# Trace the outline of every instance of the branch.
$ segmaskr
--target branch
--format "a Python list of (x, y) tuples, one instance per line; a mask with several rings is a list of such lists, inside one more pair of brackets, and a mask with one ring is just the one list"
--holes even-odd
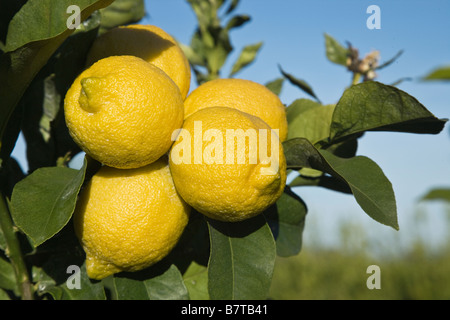
[(23, 300), (33, 300), (32, 286), (29, 277), (26, 265), (24, 261), (19, 242), (13, 229), (13, 225), (7, 204), (3, 194), (0, 193), (0, 227), (3, 231), (3, 232), (7, 247), (6, 254), (9, 258), (14, 269), (17, 284), (18, 284), (19, 291)]

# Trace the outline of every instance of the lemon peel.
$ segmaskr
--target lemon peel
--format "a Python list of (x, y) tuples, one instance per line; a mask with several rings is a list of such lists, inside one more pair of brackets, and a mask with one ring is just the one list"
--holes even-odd
[(197, 111), (201, 109), (214, 106), (218, 106), (234, 108), (260, 118), (265, 122), (273, 129), (279, 129), (279, 137), (281, 141), (285, 141), (287, 137), (288, 126), (285, 107), (279, 97), (272, 92), (267, 87), (250, 80), (233, 78), (231, 79), (217, 79), (206, 82), (191, 92), (184, 102), (185, 112), (185, 118)]
[(147, 62), (135, 56), (113, 56), (98, 61), (79, 75), (75, 80), (66, 95), (64, 105), (66, 123), (73, 140), (91, 157), (104, 164), (112, 167), (126, 169), (141, 167), (155, 161), (168, 152), (172, 144), (171, 136), (173, 131), (181, 127), (184, 116), (183, 100), (178, 87), (162, 70)]
[(191, 79), (191, 72), (190, 65), (186, 57), (174, 38), (165, 31), (157, 26), (151, 25), (132, 24), (127, 26), (119, 26), (108, 31), (97, 38), (94, 42), (87, 56), (87, 65), (89, 66), (99, 60), (109, 56), (130, 55), (139, 57), (163, 70), (179, 87), (183, 100), (188, 95)]
[(86, 253), (86, 263), (87, 273), (90, 278), (100, 280), (112, 274), (124, 271), (138, 271), (154, 264), (164, 258), (176, 245), (186, 226), (189, 218), (190, 208), (178, 194), (174, 186), (166, 158), (165, 157), (147, 166), (136, 169), (122, 170), (104, 166), (93, 177), (81, 193), (74, 215), (74, 225), (76, 233)]
[[(286, 179), (286, 163), (281, 143), (278, 137), (266, 123), (259, 118), (232, 108), (224, 107), (210, 107), (199, 110), (186, 119), (170, 151), (169, 163), (175, 186), (182, 197), (187, 203), (201, 213), (213, 219), (231, 222), (240, 221), (250, 218), (259, 214), (276, 202), (284, 190)], [(265, 155), (261, 150), (263, 145), (267, 151)], [(268, 139), (264, 139), (263, 131), (267, 133)], [(239, 141), (244, 141), (243, 147), (239, 147)], [(256, 148), (250, 141), (257, 142)]]

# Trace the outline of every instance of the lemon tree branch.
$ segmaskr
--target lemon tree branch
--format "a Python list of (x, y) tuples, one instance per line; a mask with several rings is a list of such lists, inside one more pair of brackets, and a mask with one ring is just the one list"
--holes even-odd
[(14, 269), (16, 280), (22, 299), (27, 300), (33, 300), (33, 292), (26, 265), (23, 258), (18, 239), (14, 231), (10, 213), (3, 194), (0, 194), (0, 227), (3, 232), (7, 247), (6, 252)]

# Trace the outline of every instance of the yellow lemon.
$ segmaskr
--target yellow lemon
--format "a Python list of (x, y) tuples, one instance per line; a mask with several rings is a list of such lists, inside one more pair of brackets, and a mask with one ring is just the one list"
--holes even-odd
[(224, 107), (211, 107), (197, 111), (187, 118), (178, 134), (170, 152), (169, 163), (174, 183), (179, 193), (187, 203), (201, 213), (213, 219), (232, 222), (245, 220), (257, 215), (276, 202), (283, 192), (286, 181), (286, 162), (280, 140), (267, 124), (259, 118), (232, 108)]
[(64, 106), (66, 122), (70, 133), (75, 142), (91, 157), (106, 165), (117, 168), (138, 168), (155, 161), (168, 152), (172, 143), (171, 136), (173, 131), (181, 127), (184, 113), (183, 102), (179, 89), (175, 84), (163, 71), (139, 58), (132, 56), (113, 56), (101, 60), (97, 62), (78, 76), (66, 94)]
[(87, 66), (101, 59), (109, 56), (130, 55), (139, 57), (153, 64), (163, 70), (178, 86), (182, 95), (183, 99), (187, 96), (190, 87), (191, 73), (189, 62), (181, 49), (170, 35), (160, 28), (152, 25), (131, 25), (117, 27), (110, 30), (98, 37), (94, 42), (88, 54)]
[(264, 121), (273, 129), (278, 129), (281, 142), (287, 139), (287, 121), (285, 107), (277, 95), (273, 93), (266, 87), (253, 81), (242, 79), (216, 79), (204, 83), (189, 94), (185, 101), (185, 118), (198, 110), (208, 107), (216, 106), (231, 107), (258, 117)]
[(136, 169), (121, 170), (104, 166), (92, 178), (80, 195), (74, 215), (74, 224), (76, 233), (86, 253), (86, 265), (88, 276), (94, 279), (101, 279), (118, 272), (125, 271), (137, 271), (154, 264), (166, 256), (176, 245), (188, 221), (190, 209), (178, 194), (174, 186), (167, 162), (167, 157), (163, 158), (147, 166)]

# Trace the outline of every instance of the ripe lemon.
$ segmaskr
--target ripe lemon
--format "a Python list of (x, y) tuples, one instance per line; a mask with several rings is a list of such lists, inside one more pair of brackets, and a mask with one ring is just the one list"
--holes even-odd
[(86, 253), (86, 265), (88, 276), (94, 279), (101, 279), (118, 272), (125, 271), (137, 271), (147, 267), (159, 261), (169, 253), (177, 243), (188, 221), (190, 209), (177, 193), (173, 183), (167, 162), (167, 157), (163, 158), (147, 166), (136, 169), (121, 170), (104, 166), (95, 174), (81, 194), (74, 215), (74, 224), (76, 233)]
[(94, 42), (88, 54), (87, 66), (105, 57), (117, 55), (130, 55), (139, 57), (153, 64), (161, 69), (169, 75), (178, 86), (182, 95), (183, 99), (187, 96), (190, 87), (191, 73), (190, 66), (188, 61), (182, 50), (171, 36), (159, 27), (151, 25), (131, 25), (117, 27), (110, 30), (98, 37)]
[(117, 168), (135, 168), (144, 166), (158, 159), (168, 151), (172, 143), (171, 136), (173, 131), (181, 127), (184, 113), (183, 102), (179, 89), (175, 84), (163, 71), (139, 58), (132, 56), (112, 56), (99, 61), (83, 72), (78, 76), (66, 94), (64, 106), (66, 122), (70, 133), (75, 142), (90, 156), (106, 165)]
[(211, 107), (197, 111), (186, 119), (170, 151), (169, 162), (174, 183), (179, 193), (187, 203), (201, 213), (211, 218), (228, 222), (241, 221), (256, 216), (278, 200), (284, 189), (286, 181), (286, 163), (281, 142), (276, 134), (271, 134), (271, 128), (259, 118), (232, 108), (224, 107)]
[(204, 83), (189, 94), (185, 101), (185, 118), (198, 110), (208, 107), (214, 106), (231, 107), (258, 117), (264, 121), (273, 129), (278, 129), (281, 142), (287, 139), (287, 121), (285, 107), (277, 95), (273, 93), (266, 87), (253, 81), (242, 79), (216, 79)]

